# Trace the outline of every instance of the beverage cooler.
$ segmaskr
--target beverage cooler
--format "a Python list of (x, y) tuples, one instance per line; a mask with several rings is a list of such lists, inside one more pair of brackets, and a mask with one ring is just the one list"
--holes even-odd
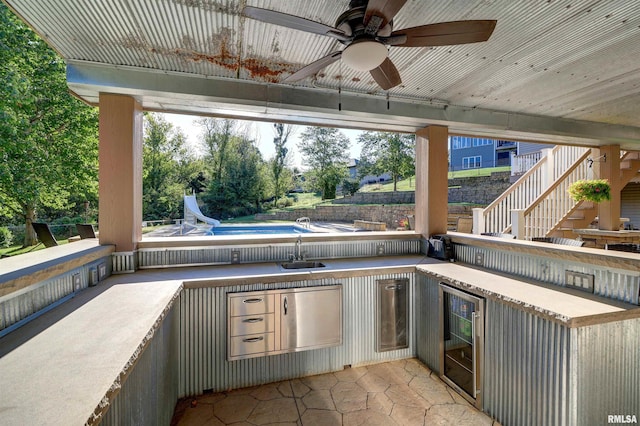
[(484, 299), (449, 286), (444, 283), (440, 283), (439, 290), (440, 320), (440, 375), (442, 379), (464, 397), (477, 407), (481, 409), (481, 389), (484, 335)]

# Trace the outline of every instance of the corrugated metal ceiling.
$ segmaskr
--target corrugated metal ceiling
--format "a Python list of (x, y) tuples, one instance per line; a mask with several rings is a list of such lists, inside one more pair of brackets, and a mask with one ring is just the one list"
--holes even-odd
[[(490, 40), (484, 43), (426, 48), (390, 48), (389, 56), (399, 69), (403, 84), (384, 93), (367, 73), (354, 71), (338, 61), (318, 74), (293, 85), (333, 92), (372, 94), (397, 99), (406, 99), (466, 107), (640, 127), (640, 2), (633, 0), (409, 0), (394, 20), (394, 30), (436, 22), (471, 19), (496, 19), (498, 23)], [(306, 64), (343, 47), (332, 38), (289, 29), (244, 18), (240, 13), (245, 5), (271, 9), (317, 21), (333, 26), (338, 16), (348, 8), (349, 0), (309, 1), (272, 0), (241, 1), (221, 0), (104, 0), (93, 2), (74, 0), (4, 0), (67, 59), (219, 78), (274, 84)]]

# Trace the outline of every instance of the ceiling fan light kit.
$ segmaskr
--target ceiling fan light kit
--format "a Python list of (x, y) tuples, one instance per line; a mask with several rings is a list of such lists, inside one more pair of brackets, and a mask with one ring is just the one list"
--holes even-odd
[(358, 71), (369, 71), (376, 68), (381, 65), (387, 57), (388, 51), (384, 44), (367, 39), (354, 42), (348, 46), (346, 48), (342, 53), (342, 60), (349, 67)]
[(488, 40), (494, 29), (496, 21), (488, 20), (471, 20), (430, 24), (393, 31), (393, 18), (405, 4), (407, 0), (351, 0), (348, 10), (340, 15), (335, 27), (300, 17), (271, 10), (246, 6), (242, 12), (245, 17), (272, 24), (321, 35), (332, 37), (346, 47), (341, 51), (335, 51), (305, 66), (282, 81), (286, 83), (292, 83), (314, 75), (324, 68), (342, 59), (347, 66), (358, 71), (369, 71), (374, 81), (385, 91), (402, 84), (402, 80), (396, 67), (388, 57), (388, 46), (399, 47), (427, 47), (482, 42)]

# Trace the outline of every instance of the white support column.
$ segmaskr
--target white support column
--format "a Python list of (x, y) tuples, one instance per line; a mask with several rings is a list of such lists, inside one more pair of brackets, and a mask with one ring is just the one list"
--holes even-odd
[(473, 233), (478, 235), (485, 232), (485, 219), (483, 214), (484, 210), (483, 208), (472, 208), (473, 220)]
[(518, 239), (525, 239), (525, 220), (524, 215), (525, 209), (516, 209), (511, 211), (512, 230), (512, 234)]

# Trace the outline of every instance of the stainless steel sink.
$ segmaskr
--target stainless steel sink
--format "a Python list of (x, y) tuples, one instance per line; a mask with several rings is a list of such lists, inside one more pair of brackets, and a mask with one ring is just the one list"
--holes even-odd
[(284, 269), (306, 269), (321, 268), (326, 265), (318, 261), (292, 261), (294, 262), (282, 263), (279, 265)]

